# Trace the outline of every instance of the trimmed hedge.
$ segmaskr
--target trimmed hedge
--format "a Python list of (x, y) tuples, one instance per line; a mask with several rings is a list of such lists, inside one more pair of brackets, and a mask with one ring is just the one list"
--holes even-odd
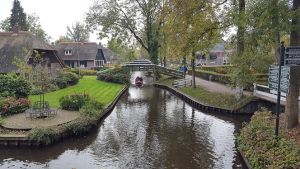
[(13, 75), (0, 75), (0, 96), (6, 97), (8, 96), (12, 96), (17, 98), (24, 97), (28, 97), (29, 93), (30, 95), (31, 88), (31, 84), (23, 78), (19, 76)]
[[(88, 75), (89, 76), (93, 76), (97, 75), (97, 70), (82, 69), (80, 69), (80, 75), (83, 76)], [(65, 69), (66, 71), (74, 73), (78, 75), (79, 75), (79, 69), (75, 68), (69, 68)]]
[(281, 136), (280, 135), (277, 141), (274, 135), (274, 119), (273, 115), (269, 112), (257, 112), (251, 117), (251, 122), (243, 127), (238, 136), (238, 146), (242, 151), (246, 157), (249, 161), (252, 168), (264, 169), (265, 168), (300, 168), (300, 148), (294, 143), (288, 140)]
[[(202, 79), (214, 81), (224, 84), (231, 84), (231, 74), (220, 74), (222, 73), (213, 72), (205, 70), (199, 70), (199, 69), (195, 71), (195, 76), (202, 78)], [(267, 84), (268, 80), (268, 74), (256, 74), (255, 77), (255, 82), (261, 84)], [(252, 83), (251, 85), (246, 87), (246, 88), (250, 89), (252, 87)], [(192, 72), (190, 71), (187, 73), (191, 74)]]
[(89, 101), (90, 99), (89, 95), (87, 94), (71, 94), (73, 95), (69, 95), (61, 97), (59, 100), (61, 108), (65, 110), (76, 111), (77, 111), (82, 107), (86, 104), (85, 103)]
[(79, 78), (75, 73), (69, 72), (63, 72), (58, 75), (58, 76), (54, 81), (54, 82), (60, 89), (65, 88), (69, 86), (77, 84), (79, 80)]
[(130, 78), (130, 74), (129, 71), (121, 68), (117, 68), (113, 69), (109, 69), (98, 73), (97, 79), (109, 82), (118, 83), (124, 84), (129, 83)]

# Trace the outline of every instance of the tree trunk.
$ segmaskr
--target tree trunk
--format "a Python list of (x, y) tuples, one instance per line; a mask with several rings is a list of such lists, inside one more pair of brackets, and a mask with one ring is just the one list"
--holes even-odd
[(278, 0), (274, 0), (272, 1), (273, 9), (272, 14), (273, 12), (272, 19), (272, 26), (275, 30), (274, 29), (273, 39), (275, 52), (274, 57), (277, 61), (278, 64), (280, 60), (280, 34), (279, 21), (279, 17)]
[(241, 57), (243, 55), (244, 49), (244, 38), (245, 30), (245, 26), (244, 22), (245, 23), (244, 19), (245, 13), (245, 0), (239, 0), (239, 15), (238, 22), (237, 39), (237, 53), (238, 57)]
[(195, 73), (195, 51), (193, 51), (192, 54), (191, 66), (192, 68), (192, 76), (193, 88), (196, 88)]
[(299, 10), (300, 2), (299, 0), (293, 0), (293, 13), (294, 11), (292, 22), (292, 29), (290, 37), (291, 37), (291, 42), (290, 46), (300, 46), (300, 14)]

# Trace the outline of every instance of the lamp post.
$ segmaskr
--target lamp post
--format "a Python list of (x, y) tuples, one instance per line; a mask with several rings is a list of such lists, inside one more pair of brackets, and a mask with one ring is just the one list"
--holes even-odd
[(79, 52), (79, 42), (75, 42), (77, 43), (77, 50), (78, 64), (77, 62), (78, 70), (78, 75), (80, 78), (80, 65)]

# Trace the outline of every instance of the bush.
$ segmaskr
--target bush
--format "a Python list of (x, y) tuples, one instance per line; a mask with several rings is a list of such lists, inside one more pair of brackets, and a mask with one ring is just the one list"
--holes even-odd
[(54, 81), (54, 82), (60, 89), (68, 87), (68, 86), (77, 84), (79, 80), (79, 78), (75, 73), (69, 72), (63, 72), (58, 75), (58, 76)]
[(244, 153), (253, 168), (300, 168), (300, 149), (293, 143), (287, 140), (280, 135), (277, 141), (274, 137), (274, 119), (270, 112), (258, 112), (253, 115), (250, 123), (244, 126), (240, 133), (238, 137), (238, 146)]
[(80, 114), (83, 118), (88, 119), (86, 118), (93, 119), (97, 119), (97, 118), (100, 114), (100, 112), (103, 106), (101, 103), (95, 100), (91, 100), (85, 103), (85, 104), (80, 111)]
[(111, 69), (103, 71), (98, 73), (97, 79), (109, 82), (125, 84), (123, 83), (129, 83), (130, 76), (129, 71), (125, 70), (121, 68), (114, 68), (116, 69)]
[(82, 119), (81, 117), (77, 119), (66, 125), (66, 127), (67, 131), (77, 136), (81, 135), (88, 132), (91, 128), (97, 125), (97, 120), (87, 120), (83, 118)]
[(29, 96), (31, 90), (31, 86), (29, 82), (22, 78), (22, 77), (14, 75), (0, 75), (0, 96), (6, 97), (9, 96), (14, 96), (18, 98), (23, 97), (28, 97), (28, 94)]
[(65, 110), (76, 111), (78, 111), (85, 103), (86, 102), (90, 100), (90, 99), (89, 95), (85, 94), (71, 94), (73, 95), (69, 95), (61, 97), (59, 100), (61, 108)]
[(0, 103), (1, 115), (10, 115), (14, 114), (21, 113), (28, 109), (30, 105), (30, 101), (26, 98), (22, 98), (16, 99), (12, 97), (8, 97), (6, 98), (0, 97)]
[(29, 137), (31, 140), (35, 140), (39, 142), (43, 142), (47, 144), (51, 143), (51, 142), (54, 138), (55, 134), (54, 130), (50, 129), (51, 128), (41, 127), (38, 127), (34, 128), (30, 131), (29, 136)]

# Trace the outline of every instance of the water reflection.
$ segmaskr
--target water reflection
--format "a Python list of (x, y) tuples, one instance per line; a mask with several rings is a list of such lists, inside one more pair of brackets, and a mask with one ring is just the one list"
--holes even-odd
[[(236, 155), (234, 133), (239, 127), (241, 120), (229, 117), (218, 117), (206, 114), (194, 109), (167, 91), (147, 86), (152, 81), (147, 78), (146, 85), (142, 88), (138, 88), (134, 86), (130, 87), (120, 100), (111, 114), (103, 121), (98, 130), (84, 138), (80, 139), (71, 139), (64, 142), (47, 148), (39, 149), (33, 149), (1, 148), (0, 153), (0, 168), (237, 168), (241, 167), (239, 159)], [(133, 79), (138, 74), (134, 74)]]

